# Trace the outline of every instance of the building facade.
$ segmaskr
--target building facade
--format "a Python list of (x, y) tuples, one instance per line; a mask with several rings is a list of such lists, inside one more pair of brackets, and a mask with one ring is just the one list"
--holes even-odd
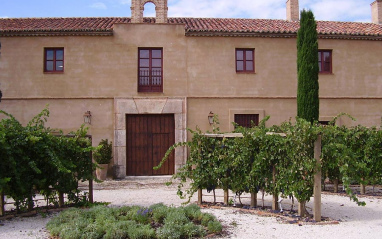
[[(296, 39), (299, 26), (299, 0), (287, 0), (287, 20), (203, 18), (168, 18), (167, 13), (167, 0), (131, 0), (131, 18), (40, 18), (0, 19), (0, 88), (3, 94), (0, 108), (13, 115), (24, 124), (49, 104), (50, 114), (48, 126), (63, 129), (66, 133), (78, 129), (84, 122), (84, 113), (90, 111), (91, 123), (87, 125), (95, 146), (102, 139), (107, 138), (114, 143), (114, 161), (108, 173), (114, 177), (164, 175), (172, 174), (183, 165), (187, 157), (186, 149), (178, 148), (165, 166), (158, 172), (151, 168), (158, 164), (169, 146), (176, 142), (185, 141), (191, 137), (186, 128), (212, 130), (207, 118), (210, 112), (218, 115), (221, 131), (233, 131), (232, 122), (244, 123), (253, 120), (257, 122), (269, 115), (268, 126), (295, 118), (297, 113), (297, 56)], [(382, 0), (371, 3), (373, 23), (338, 22), (318, 21), (320, 72), (320, 121), (329, 121), (341, 112), (351, 114), (357, 121), (341, 118), (339, 124), (372, 126), (381, 124), (382, 110)], [(143, 18), (144, 5), (150, 1), (156, 5), (156, 18)]]

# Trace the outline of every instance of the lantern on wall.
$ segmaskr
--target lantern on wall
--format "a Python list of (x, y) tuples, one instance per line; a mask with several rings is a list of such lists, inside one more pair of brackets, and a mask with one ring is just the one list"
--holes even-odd
[(208, 115), (208, 120), (210, 125), (212, 125), (214, 122), (214, 114), (211, 110), (210, 113)]
[(91, 124), (91, 118), (92, 116), (90, 111), (86, 111), (83, 116), (84, 118), (84, 123), (87, 124)]

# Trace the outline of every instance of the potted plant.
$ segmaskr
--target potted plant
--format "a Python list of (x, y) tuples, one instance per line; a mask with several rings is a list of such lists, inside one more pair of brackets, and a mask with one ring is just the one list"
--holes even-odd
[(108, 139), (102, 139), (97, 148), (94, 152), (93, 155), (94, 160), (98, 165), (96, 169), (96, 173), (97, 179), (101, 180), (105, 180), (107, 175), (108, 165), (111, 161), (112, 157), (112, 142), (108, 143)]

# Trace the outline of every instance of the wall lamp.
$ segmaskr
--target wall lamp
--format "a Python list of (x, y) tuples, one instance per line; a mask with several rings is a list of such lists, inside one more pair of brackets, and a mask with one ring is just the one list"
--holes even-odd
[(86, 111), (83, 116), (84, 118), (84, 123), (87, 124), (91, 124), (91, 118), (92, 116), (90, 111)]
[(210, 125), (212, 125), (214, 122), (214, 114), (211, 110), (210, 113), (208, 115), (208, 120)]

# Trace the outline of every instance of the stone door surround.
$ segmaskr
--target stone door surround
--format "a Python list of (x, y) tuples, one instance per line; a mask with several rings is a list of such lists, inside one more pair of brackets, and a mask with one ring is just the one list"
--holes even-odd
[[(126, 177), (126, 114), (174, 114), (175, 126), (175, 143), (186, 141), (186, 113), (185, 98), (114, 98), (114, 105), (115, 123), (114, 132), (114, 178), (118, 179), (122, 179)], [(182, 147), (175, 148), (175, 172), (185, 163), (186, 157), (186, 150)]]

